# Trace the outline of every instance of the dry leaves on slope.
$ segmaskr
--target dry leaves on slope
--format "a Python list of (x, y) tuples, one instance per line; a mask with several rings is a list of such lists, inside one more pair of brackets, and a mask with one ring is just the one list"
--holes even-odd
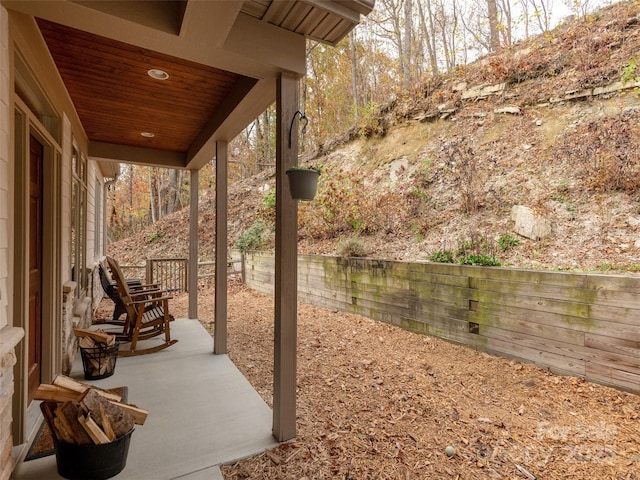
[[(299, 304), (297, 438), (261, 455), (222, 468), (226, 480), (245, 479), (442, 479), (527, 478), (515, 465), (543, 479), (582, 478), (637, 479), (640, 468), (640, 397), (569, 377), (559, 377), (535, 366), (493, 356), (361, 317)], [(273, 299), (232, 281), (229, 290), (229, 355), (269, 405), (271, 401), (273, 374)], [(200, 302), (211, 304), (211, 291), (201, 292)], [(449, 444), (457, 449), (450, 459), (444, 452)]]

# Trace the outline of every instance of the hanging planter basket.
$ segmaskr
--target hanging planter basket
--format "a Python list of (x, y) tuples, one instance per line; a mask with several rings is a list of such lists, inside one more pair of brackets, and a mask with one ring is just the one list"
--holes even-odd
[(292, 198), (296, 200), (313, 200), (316, 194), (317, 188), (318, 178), (320, 174), (318, 170), (306, 168), (293, 168), (286, 171), (289, 181), (290, 190)]

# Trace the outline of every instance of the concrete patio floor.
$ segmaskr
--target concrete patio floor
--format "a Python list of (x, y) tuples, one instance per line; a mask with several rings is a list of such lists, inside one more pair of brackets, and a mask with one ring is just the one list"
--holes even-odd
[[(103, 388), (128, 386), (128, 402), (148, 410), (150, 415), (144, 425), (136, 427), (132, 435), (126, 468), (113, 479), (163, 479), (212, 480), (223, 479), (218, 466), (257, 454), (278, 445), (272, 434), (272, 411), (226, 355), (213, 355), (213, 339), (197, 320), (180, 319), (172, 323), (170, 336), (179, 340), (177, 344), (156, 353), (134, 357), (118, 357), (114, 375), (105, 379), (87, 382)], [(12, 476), (16, 480), (45, 480), (62, 478), (57, 473), (55, 455), (19, 463)], [(70, 376), (85, 382), (79, 354)], [(144, 343), (159, 341), (153, 339)]]

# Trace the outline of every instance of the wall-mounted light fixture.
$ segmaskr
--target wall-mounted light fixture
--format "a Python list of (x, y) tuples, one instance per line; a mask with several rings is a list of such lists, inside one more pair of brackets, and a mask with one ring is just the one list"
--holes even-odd
[(303, 124), (302, 133), (305, 134), (308, 123), (308, 119), (305, 114), (300, 111), (296, 111), (292, 119), (289, 132), (288, 147), (291, 148), (292, 142), (292, 133), (293, 125), (298, 115), (300, 116), (300, 121), (304, 123)]

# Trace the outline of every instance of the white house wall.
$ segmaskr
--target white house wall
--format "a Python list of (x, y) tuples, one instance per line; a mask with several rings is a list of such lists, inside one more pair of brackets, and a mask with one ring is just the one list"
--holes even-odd
[[(83, 326), (90, 320), (94, 303), (91, 298), (77, 298), (75, 283), (71, 281), (71, 157), (73, 144), (88, 159), (88, 140), (65, 88), (33, 18), (0, 7), (0, 480), (7, 480), (12, 472), (16, 456), (24, 453), (37, 419), (30, 414), (37, 407), (27, 405), (26, 390), (27, 347), (24, 339), (28, 320), (26, 281), (28, 270), (28, 249), (23, 247), (29, 236), (28, 219), (21, 218), (29, 212), (21, 189), (15, 184), (27, 182), (28, 154), (21, 145), (15, 146), (15, 109), (25, 110), (21, 125), (28, 125), (25, 136), (34, 131), (45, 146), (46, 179), (44, 192), (45, 212), (43, 288), (43, 382), (49, 382), (57, 375), (68, 370), (76, 352), (73, 327), (79, 324)], [(18, 55), (37, 84), (38, 89), (59, 118), (59, 129), (51, 134), (21, 100), (14, 96), (14, 78), (16, 59)], [(103, 222), (105, 217), (96, 218), (95, 191), (97, 183), (102, 189), (102, 173), (96, 161), (87, 160), (87, 224), (86, 265), (91, 269), (101, 254), (94, 242), (96, 235), (96, 221)], [(90, 283), (87, 292), (94, 292)]]
[(8, 325), (7, 314), (7, 308), (8, 255), (8, 246), (9, 198), (9, 154), (10, 137), (9, 114), (10, 109), (9, 82), (8, 24), (8, 15), (6, 9), (0, 7), (0, 330)]
[(10, 122), (11, 102), (9, 85), (11, 80), (9, 53), (8, 12), (0, 5), (0, 480), (9, 479), (15, 463), (11, 455), (14, 441), (12, 436), (14, 380), (14, 366), (16, 362), (15, 347), (23, 337), (24, 331), (19, 328), (14, 328), (11, 321), (11, 309), (8, 301), (12, 293), (9, 275), (10, 267), (9, 237), (10, 233), (10, 217), (12, 188), (9, 180), (12, 170), (10, 166), (10, 145), (11, 133)]

